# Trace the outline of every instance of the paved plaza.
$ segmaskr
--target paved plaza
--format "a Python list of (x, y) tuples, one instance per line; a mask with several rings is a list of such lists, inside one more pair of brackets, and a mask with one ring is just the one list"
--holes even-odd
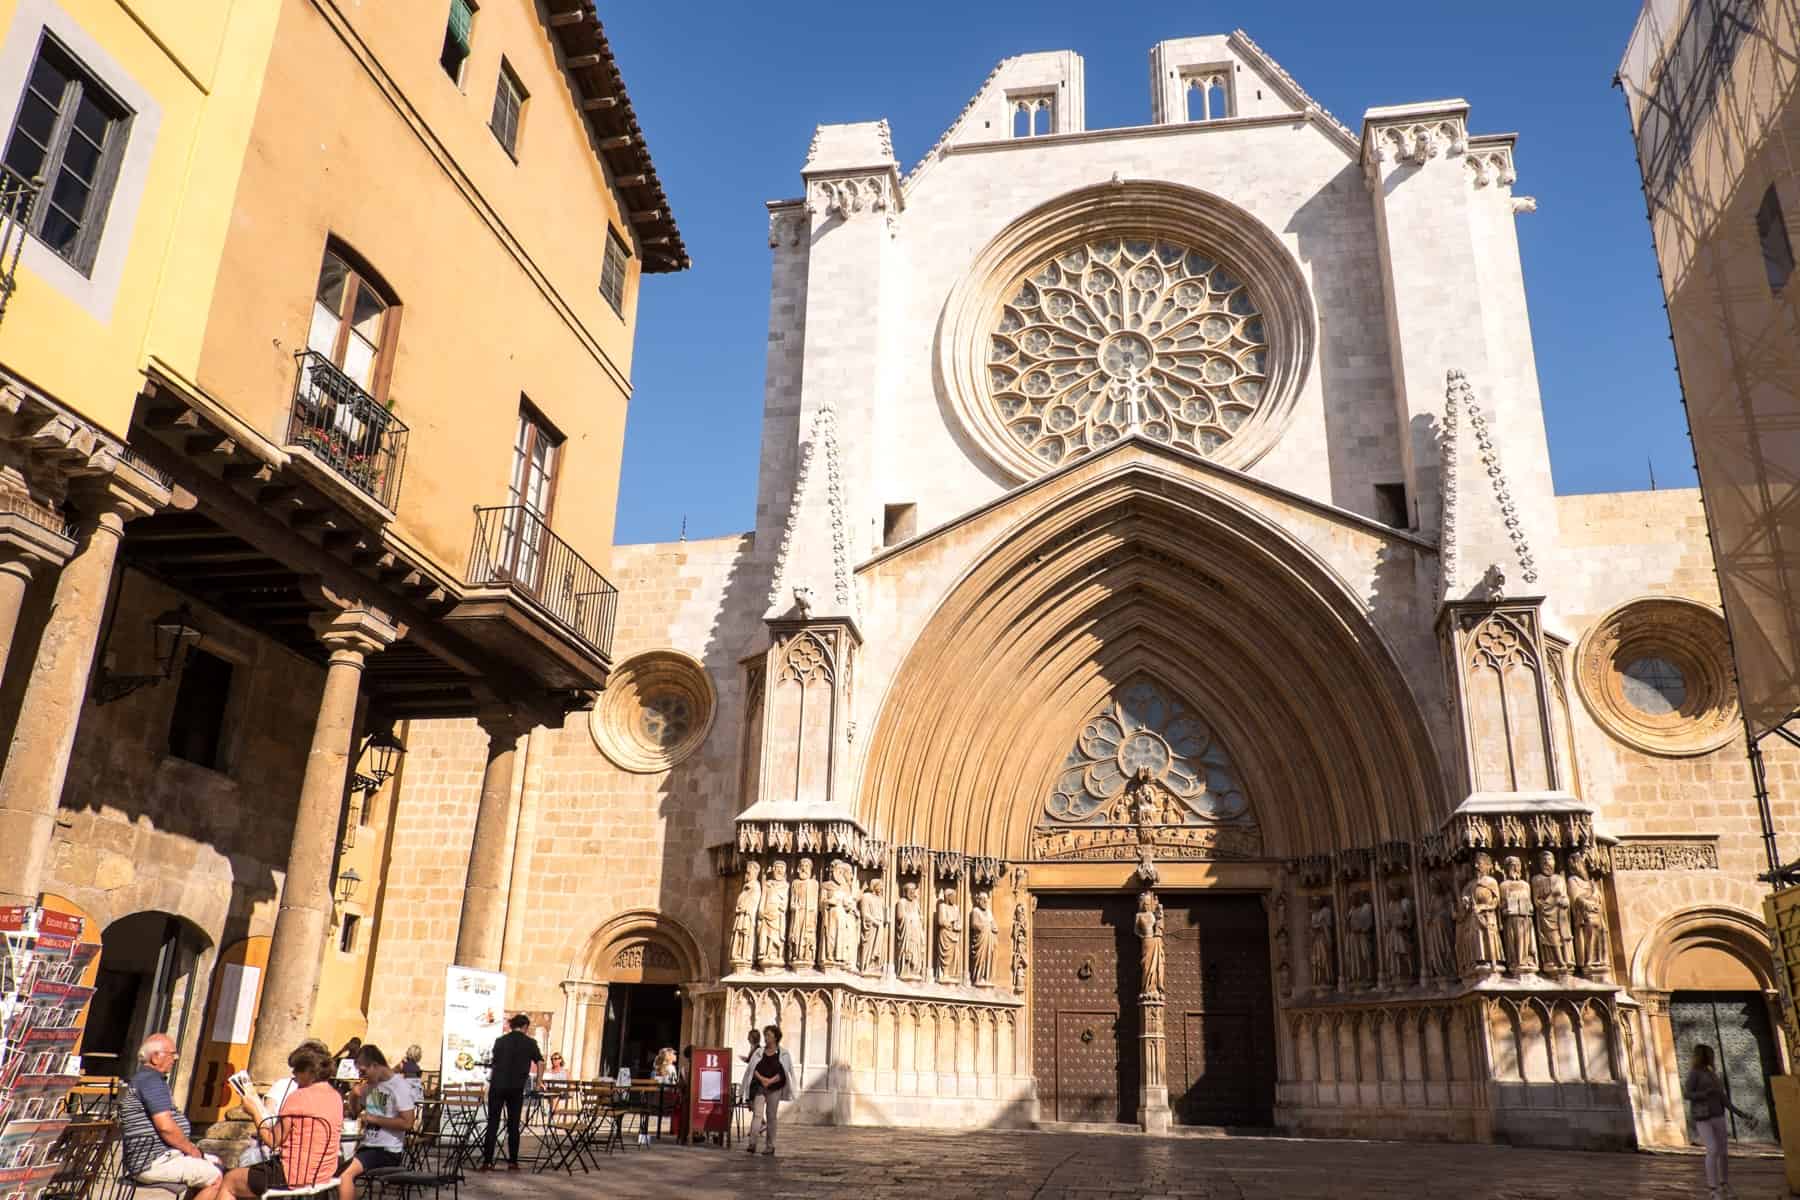
[[(809, 1126), (784, 1130), (777, 1158), (663, 1144), (644, 1149), (630, 1148), (603, 1159), (601, 1172), (573, 1177), (499, 1173), (475, 1176), (464, 1195), (472, 1200), (512, 1200), (525, 1196), (572, 1200), (594, 1197), (677, 1197), (683, 1200), (810, 1200), (814, 1198), (970, 1200), (1155, 1200), (1166, 1197), (1242, 1200), (1375, 1200), (1455, 1197), (1459, 1200), (1562, 1200), (1567, 1197), (1644, 1200), (1705, 1195), (1698, 1155), (1553, 1152), (1480, 1145), (1444, 1145), (1233, 1137), (1147, 1138), (1131, 1134), (1011, 1131), (967, 1133)], [(1734, 1158), (1731, 1179), (1743, 1200), (1787, 1196), (1778, 1158)]]

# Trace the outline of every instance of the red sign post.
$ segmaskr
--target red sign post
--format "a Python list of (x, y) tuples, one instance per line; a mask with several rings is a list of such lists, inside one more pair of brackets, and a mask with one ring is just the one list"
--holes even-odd
[(727, 1048), (696, 1048), (692, 1050), (691, 1071), (686, 1098), (686, 1130), (690, 1141), (698, 1140), (709, 1134), (720, 1134), (721, 1145), (729, 1128), (732, 1107), (731, 1082), (733, 1062), (732, 1051)]

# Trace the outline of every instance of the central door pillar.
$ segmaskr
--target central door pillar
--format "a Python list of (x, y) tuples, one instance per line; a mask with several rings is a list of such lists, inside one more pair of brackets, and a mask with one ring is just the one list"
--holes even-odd
[(1160, 1134), (1168, 1132), (1171, 1121), (1166, 1074), (1164, 916), (1162, 906), (1153, 891), (1145, 890), (1141, 895), (1134, 925), (1140, 944), (1139, 1042), (1140, 1064), (1140, 1084), (1138, 1102), (1139, 1122), (1146, 1133)]

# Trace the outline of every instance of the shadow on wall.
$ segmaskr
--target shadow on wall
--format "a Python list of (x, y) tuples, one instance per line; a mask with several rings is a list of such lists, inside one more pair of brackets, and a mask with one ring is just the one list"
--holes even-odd
[[(1321, 333), (1315, 361), (1322, 398), (1330, 503), (1371, 517), (1377, 513), (1374, 483), (1403, 478), (1383, 305), (1383, 289), (1374, 217), (1359, 164), (1351, 162), (1297, 209), (1284, 231), (1296, 240), (1298, 256), (1309, 272)], [(1367, 254), (1347, 254), (1346, 247), (1367, 246)]]
[[(702, 646), (676, 645), (676, 649), (696, 651), (717, 692), (713, 723), (706, 739), (697, 751), (662, 774), (656, 785), (656, 803), (662, 831), (655, 909), (684, 926), (698, 943), (713, 976), (723, 972), (722, 886), (715, 874), (708, 847), (735, 838), (735, 817), (750, 801), (743, 794), (743, 718), (747, 699), (743, 658), (757, 647), (773, 565), (771, 555), (760, 554), (753, 534), (739, 538)], [(685, 986), (682, 990), (681, 1036), (684, 1044), (703, 1040), (694, 1001)]]
[[(140, 923), (176, 922), (187, 931), (177, 942), (181, 1004), (191, 1008), (190, 1035), (197, 1032), (212, 994), (211, 966), (216, 950), (246, 938), (260, 913), (265, 927), (273, 918), (324, 674), (317, 666), (207, 610), (195, 609), (196, 622), (206, 632), (174, 677), (103, 705), (89, 692), (80, 714), (43, 889), (67, 899), (107, 935), (103, 971), (146, 974), (113, 952), (117, 938), (146, 942), (152, 955), (163, 942)], [(114, 674), (150, 673), (156, 658), (151, 620), (184, 598), (150, 577), (126, 566), (117, 572), (94, 677), (105, 663)], [(106, 1013), (107, 1000), (96, 998), (96, 1017), (111, 1044), (94, 1048), (128, 1057), (146, 1029), (140, 1012)], [(47, 613), (37, 606), (22, 623), (13, 661), (28, 664), (36, 655)], [(11, 731), (28, 671), (15, 671), (0, 696), (0, 725)], [(173, 984), (135, 989), (113, 978), (124, 1003), (167, 994)], [(208, 714), (209, 729), (191, 729), (195, 712)], [(192, 1035), (181, 1048), (188, 1063), (194, 1048)], [(32, 595), (46, 598), (53, 589), (45, 585)]]

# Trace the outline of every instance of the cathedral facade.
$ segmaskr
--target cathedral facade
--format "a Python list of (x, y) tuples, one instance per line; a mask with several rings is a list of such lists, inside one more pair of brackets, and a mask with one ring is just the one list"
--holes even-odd
[[(663, 1043), (737, 1044), (751, 1025), (779, 1023), (799, 1071), (802, 1119), (948, 1127), (1087, 1121), (1602, 1146), (1685, 1142), (1679, 1055), (1695, 1039), (1719, 1043), (1746, 1096), (1783, 1062), (1757, 875), (1761, 853), (1723, 622), (1697, 493), (1554, 494), (1515, 223), (1530, 217), (1512, 134), (1479, 134), (1460, 99), (1370, 109), (1355, 130), (1330, 115), (1246, 34), (1161, 42), (1151, 53), (1151, 124), (1087, 130), (1080, 57), (1060, 51), (1004, 59), (918, 165), (903, 171), (884, 122), (819, 126), (792, 198), (769, 203), (772, 287), (756, 530), (737, 538), (617, 548), (618, 668), (593, 710), (523, 737), (502, 840), (475, 850), (506, 862), (499, 956), (511, 1006), (540, 1013), (577, 1075), (613, 1074)], [(373, 952), (370, 1037), (428, 1041), (456, 937), (460, 846), (475, 828), (488, 739), (466, 722), (413, 722)], [(1778, 801), (1795, 768), (1771, 759)]]

